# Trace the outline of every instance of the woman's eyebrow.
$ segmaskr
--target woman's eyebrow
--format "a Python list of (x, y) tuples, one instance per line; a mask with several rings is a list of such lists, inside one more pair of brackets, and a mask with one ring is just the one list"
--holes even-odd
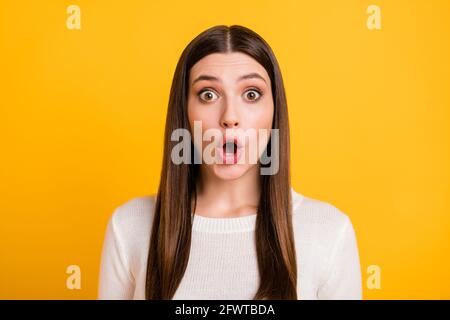
[(244, 75), (239, 78), (238, 81), (246, 79), (257, 78), (258, 78), (264, 81), (265, 83), (266, 81), (260, 74), (256, 73), (249, 73), (251, 74)]
[[(202, 80), (217, 81), (221, 81), (220, 79), (214, 76), (208, 75), (200, 75), (194, 80), (192, 84)], [(251, 74), (244, 75), (238, 78), (238, 81), (244, 80), (245, 79), (258, 78), (266, 82), (266, 81), (260, 74), (256, 73), (249, 73)]]

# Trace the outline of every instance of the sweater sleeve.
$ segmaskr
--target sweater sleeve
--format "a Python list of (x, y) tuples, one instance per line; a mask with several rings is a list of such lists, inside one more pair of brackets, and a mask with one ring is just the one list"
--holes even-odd
[(331, 263), (328, 269), (327, 279), (319, 289), (317, 295), (319, 299), (328, 300), (362, 300), (362, 284), (360, 264), (358, 249), (355, 231), (349, 217), (347, 215), (345, 221), (339, 234), (330, 258)]
[(98, 293), (98, 300), (114, 300), (118, 299), (123, 300), (133, 298), (134, 286), (134, 280), (129, 267), (129, 263), (124, 248), (123, 238), (121, 236), (116, 223), (117, 214), (120, 208), (117, 208), (114, 212), (107, 225), (103, 246), (101, 258), (100, 269)]

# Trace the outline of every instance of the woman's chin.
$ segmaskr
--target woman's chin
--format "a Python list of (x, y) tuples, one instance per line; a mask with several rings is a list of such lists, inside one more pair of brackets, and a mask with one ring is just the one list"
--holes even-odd
[(241, 177), (248, 171), (250, 167), (248, 165), (244, 164), (215, 164), (212, 166), (212, 170), (215, 176), (220, 179), (225, 180), (233, 180), (237, 179)]

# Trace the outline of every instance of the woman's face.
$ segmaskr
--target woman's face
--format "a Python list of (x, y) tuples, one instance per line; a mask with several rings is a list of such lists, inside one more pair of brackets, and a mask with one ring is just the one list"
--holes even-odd
[[(196, 149), (205, 157), (205, 148), (214, 142), (214, 148), (209, 147), (207, 154), (211, 154), (216, 161), (211, 164), (205, 163), (204, 158), (201, 165), (210, 173), (221, 179), (237, 179), (259, 163), (250, 154), (253, 147), (257, 145), (257, 158), (259, 158), (267, 144), (272, 124), (274, 109), (270, 78), (264, 67), (251, 57), (243, 53), (235, 52), (231, 53), (216, 53), (206, 56), (200, 60), (191, 68), (189, 77), (188, 116), (192, 135), (194, 136), (194, 121), (200, 121), (202, 134), (211, 129), (221, 133), (222, 137), (220, 140), (213, 137), (208, 141), (202, 140), (200, 147), (198, 141), (194, 141)], [(234, 147), (232, 143), (224, 146), (224, 142), (231, 140), (239, 146)]]

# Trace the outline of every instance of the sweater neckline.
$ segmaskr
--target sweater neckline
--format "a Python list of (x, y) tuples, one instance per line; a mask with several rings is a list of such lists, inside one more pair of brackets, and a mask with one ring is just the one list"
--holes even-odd
[[(254, 231), (256, 229), (256, 225), (257, 213), (251, 212), (249, 214), (237, 217), (209, 217), (203, 216), (196, 214), (192, 214), (192, 230), (203, 232), (214, 233), (225, 233), (248, 232)], [(299, 193), (295, 192), (293, 188), (291, 188), (292, 199), (293, 203), (293, 213), (297, 210), (303, 199), (303, 195)]]
[(208, 217), (195, 214), (193, 215), (192, 230), (203, 232), (218, 233), (248, 232), (255, 230), (256, 223), (257, 213), (249, 214), (237, 217), (228, 217), (224, 218), (218, 217)]

